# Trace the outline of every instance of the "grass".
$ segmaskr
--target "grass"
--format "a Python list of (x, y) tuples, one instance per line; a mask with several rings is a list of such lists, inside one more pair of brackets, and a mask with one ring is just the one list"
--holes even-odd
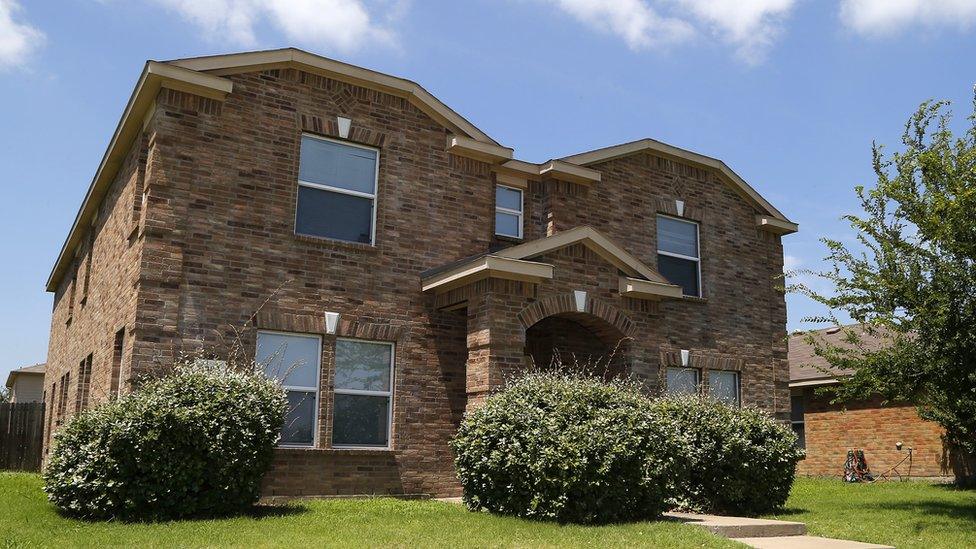
[(805, 522), (811, 535), (848, 539), (894, 546), (900, 548), (959, 548), (976, 546), (976, 490), (960, 490), (949, 486), (918, 482), (890, 482), (870, 484), (850, 484), (837, 480), (815, 479), (798, 479), (783, 512), (767, 517)]
[(566, 526), (469, 512), (459, 505), (434, 501), (407, 501), (391, 499), (349, 500), (323, 500), (285, 507), (260, 507), (248, 516), (226, 519), (131, 524), (77, 521), (60, 516), (47, 501), (38, 475), (19, 473), (0, 473), (0, 547), (101, 547), (112, 546), (163, 547), (275, 547), (279, 546), (432, 547), (592, 547), (631, 546), (720, 548), (742, 546), (713, 536), (693, 526), (664, 521), (598, 527)]

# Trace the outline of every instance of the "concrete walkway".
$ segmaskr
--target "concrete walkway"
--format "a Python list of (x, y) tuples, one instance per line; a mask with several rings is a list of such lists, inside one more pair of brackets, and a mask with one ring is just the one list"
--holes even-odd
[(806, 535), (807, 530), (804, 523), (787, 521), (671, 512), (664, 515), (668, 518), (701, 527), (717, 535), (729, 538), (749, 546), (759, 549), (893, 549), (888, 546), (836, 539), (811, 536)]

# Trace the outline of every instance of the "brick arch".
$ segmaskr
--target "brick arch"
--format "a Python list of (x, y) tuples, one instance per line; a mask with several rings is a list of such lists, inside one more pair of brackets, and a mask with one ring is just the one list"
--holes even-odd
[(576, 295), (572, 292), (544, 298), (531, 304), (520, 311), (516, 316), (525, 330), (542, 320), (555, 315), (567, 316), (582, 319), (595, 317), (600, 319), (613, 328), (622, 336), (633, 337), (636, 331), (636, 325), (626, 313), (611, 304), (599, 299), (592, 298), (587, 295), (582, 310), (578, 309)]

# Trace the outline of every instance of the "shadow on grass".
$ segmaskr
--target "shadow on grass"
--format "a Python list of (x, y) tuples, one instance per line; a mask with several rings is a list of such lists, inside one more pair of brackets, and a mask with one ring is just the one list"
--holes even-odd
[(869, 503), (864, 506), (881, 511), (900, 511), (925, 514), (931, 516), (940, 516), (962, 521), (968, 521), (972, 526), (971, 530), (976, 531), (976, 502), (967, 503), (963, 502), (951, 502), (932, 500), (916, 500), (918, 501)]
[(131, 524), (168, 524), (201, 522), (245, 518), (258, 520), (278, 518), (299, 515), (308, 512), (307, 505), (299, 503), (286, 503), (284, 504), (256, 504), (246, 511), (239, 513), (206, 514), (194, 515), (173, 519), (156, 519), (149, 517), (136, 517), (124, 519), (97, 519), (80, 517), (56, 508), (54, 509), (55, 513), (63, 518), (91, 524), (106, 523)]

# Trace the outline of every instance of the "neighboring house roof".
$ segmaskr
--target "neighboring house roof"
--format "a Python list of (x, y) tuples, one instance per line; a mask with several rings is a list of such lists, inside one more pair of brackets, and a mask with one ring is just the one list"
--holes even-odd
[(501, 145), (415, 82), (333, 60), (294, 48), (279, 49), (181, 59), (164, 62), (148, 61), (128, 102), (47, 281), (46, 290), (54, 292), (67, 270), (103, 199), (141, 129), (161, 87), (170, 88), (222, 101), (233, 89), (233, 82), (224, 76), (244, 72), (290, 67), (402, 97), (456, 134), (447, 137), (446, 149), (454, 153), (491, 162), (497, 172), (527, 179), (554, 178), (585, 184), (599, 183), (601, 172), (585, 167), (592, 163), (648, 150), (721, 171), (731, 185), (761, 212), (756, 218), (757, 228), (776, 234), (797, 232), (798, 226), (790, 221), (721, 161), (649, 139), (601, 149), (536, 164), (512, 158), (513, 149)]
[(824, 385), (837, 383), (839, 378), (851, 375), (854, 371), (847, 369), (838, 369), (834, 367), (824, 358), (815, 354), (815, 346), (807, 341), (808, 337), (812, 335), (816, 339), (837, 346), (845, 346), (845, 330), (850, 329), (857, 330), (865, 345), (869, 347), (877, 348), (881, 346), (883, 340), (875, 335), (868, 334), (855, 325), (853, 326), (839, 327), (835, 326), (819, 330), (791, 334), (788, 341), (788, 358), (790, 369), (790, 386), (794, 387)]
[(43, 376), (46, 369), (46, 362), (37, 364), (16, 369), (10, 372), (6, 381), (6, 387), (9, 388), (13, 387), (16, 378), (23, 375), (30, 376)]

